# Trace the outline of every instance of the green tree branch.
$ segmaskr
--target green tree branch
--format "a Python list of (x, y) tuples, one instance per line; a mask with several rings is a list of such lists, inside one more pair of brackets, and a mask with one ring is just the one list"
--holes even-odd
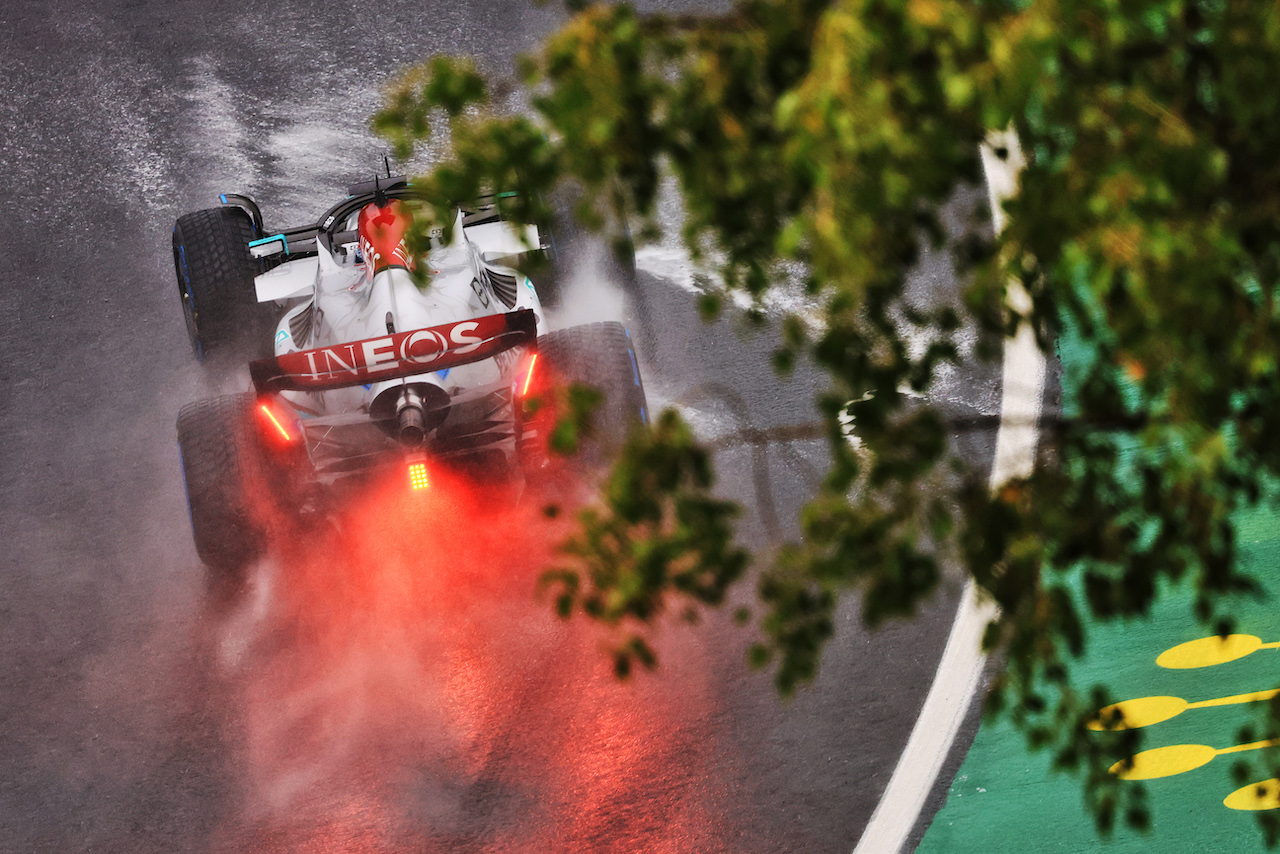
[[(785, 547), (760, 577), (762, 635), (752, 661), (773, 663), (784, 694), (814, 676), (839, 596), (860, 589), (867, 622), (907, 613), (936, 586), (942, 559), (955, 560), (1002, 608), (984, 643), (1006, 661), (991, 702), (1067, 768), (1080, 768), (1101, 829), (1149, 820), (1141, 788), (1118, 785), (1106, 767), (1135, 748), (1134, 731), (1097, 736), (1084, 723), (1108, 698), (1072, 687), (1070, 663), (1088, 647), (1088, 622), (1145, 613), (1167, 580), (1188, 580), (1196, 591), (1196, 616), (1223, 632), (1231, 627), (1223, 596), (1256, 589), (1237, 566), (1235, 514), (1264, 500), (1280, 472), (1277, 280), (1280, 267), (1280, 128), (1280, 18), (1265, 4), (1226, 0), (956, 2), (952, 0), (747, 0), (722, 17), (641, 16), (626, 6), (585, 5), (521, 65), (534, 114), (514, 117), (489, 113), (484, 84), (467, 61), (436, 58), (395, 85), (372, 125), (404, 156), (440, 120), (451, 127), (454, 156), (421, 181), (441, 210), (493, 188), (518, 192), (502, 202), (513, 217), (542, 220), (544, 200), (568, 182), (581, 189), (580, 220), (607, 230), (632, 217), (654, 233), (657, 192), (670, 174), (685, 201), (682, 237), (696, 258), (718, 267), (727, 286), (761, 297), (785, 260), (802, 262), (823, 319), (816, 330), (786, 323), (777, 362), (785, 368), (803, 351), (830, 375), (830, 390), (819, 399), (832, 469), (802, 516), (804, 542)], [(1063, 376), (1064, 418), (1041, 439), (1046, 447), (1034, 472), (991, 495), (975, 477), (948, 476), (948, 428), (928, 406), (909, 405), (902, 389), (927, 390), (939, 364), (958, 358), (950, 337), (962, 320), (952, 308), (925, 313), (902, 296), (923, 241), (945, 242), (937, 211), (959, 188), (979, 181), (978, 145), (989, 129), (1013, 126), (1029, 159), (1005, 229), (994, 242), (980, 226), (952, 247), (972, 277), (964, 306), (989, 355), (1022, 318), (1006, 306), (1006, 284), (1018, 280), (1031, 296), (1030, 320), (1044, 345), (1069, 341), (1082, 352)], [(565, 554), (571, 561), (555, 579), (562, 612), (583, 612), (621, 630), (618, 670), (654, 660), (642, 628), (662, 612), (719, 603), (746, 563), (731, 543), (732, 507), (711, 497), (711, 462), (670, 412), (626, 452)], [(841, 423), (853, 400), (862, 450), (851, 447)], [(935, 344), (919, 354), (907, 342), (922, 329)]]

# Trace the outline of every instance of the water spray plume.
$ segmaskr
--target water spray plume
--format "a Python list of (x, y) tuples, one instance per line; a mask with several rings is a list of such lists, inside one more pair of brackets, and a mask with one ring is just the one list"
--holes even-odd
[(614, 678), (598, 627), (584, 620), (561, 622), (537, 592), (542, 571), (555, 563), (571, 514), (548, 520), (541, 502), (432, 468), (430, 490), (407, 490), (402, 469), (355, 497), (320, 530), (279, 538), (253, 583), (269, 590), (235, 675), (246, 805), (224, 847), (230, 851), (596, 852), (645, 850), (666, 854), (725, 851), (711, 805), (723, 799), (711, 774), (716, 747), (706, 721), (715, 714), (709, 665), (696, 636), (686, 630), (663, 634), (665, 673), (621, 684)]

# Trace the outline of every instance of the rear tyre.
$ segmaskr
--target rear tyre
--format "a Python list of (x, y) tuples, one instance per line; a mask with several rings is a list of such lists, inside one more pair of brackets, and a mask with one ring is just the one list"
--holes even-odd
[(603, 463), (621, 448), (636, 425), (647, 422), (647, 403), (632, 342), (626, 328), (619, 322), (603, 322), (573, 327), (549, 333), (538, 338), (537, 351), (543, 361), (538, 370), (546, 373), (553, 383), (562, 387), (578, 384), (594, 387), (603, 394), (603, 401), (595, 411), (592, 423), (593, 433), (580, 452), (588, 462)]
[(222, 207), (189, 213), (179, 218), (173, 231), (173, 253), (179, 293), (189, 336), (195, 356), (200, 362), (212, 357), (253, 358), (268, 354), (272, 319), (268, 307), (258, 305), (253, 278), (264, 270), (261, 262), (249, 255), (248, 243), (256, 237), (254, 225), (246, 212), (236, 207)]
[(201, 560), (223, 580), (237, 581), (243, 579), (246, 567), (264, 553), (266, 546), (266, 527), (260, 520), (264, 508), (254, 504), (255, 487), (263, 483), (263, 450), (251, 419), (253, 394), (237, 394), (199, 401), (185, 406), (180, 412), (177, 423), (179, 445), (196, 550)]

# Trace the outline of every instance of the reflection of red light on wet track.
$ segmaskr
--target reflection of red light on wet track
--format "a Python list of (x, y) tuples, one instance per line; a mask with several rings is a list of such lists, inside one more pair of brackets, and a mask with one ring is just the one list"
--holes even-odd
[(224, 848), (233, 851), (331, 851), (676, 852), (725, 850), (707, 806), (716, 800), (707, 768), (715, 749), (704, 720), (713, 705), (700, 651), (687, 631), (664, 642), (664, 674), (619, 686), (599, 646), (600, 630), (583, 622), (561, 623), (536, 595), (537, 577), (551, 562), (564, 522), (549, 523), (532, 500), (520, 505), (434, 471), (431, 489), (409, 494), (400, 479), (358, 498), (333, 531), (282, 544), (263, 576), (271, 588), (240, 667), (238, 707), (228, 711), (243, 725), (247, 804)]

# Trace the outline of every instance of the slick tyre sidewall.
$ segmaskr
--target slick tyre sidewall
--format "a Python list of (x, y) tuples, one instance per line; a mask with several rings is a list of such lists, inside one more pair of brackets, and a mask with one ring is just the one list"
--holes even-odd
[(254, 225), (246, 212), (233, 206), (188, 213), (178, 219), (173, 231), (173, 252), (179, 295), (190, 340), (196, 358), (203, 362), (237, 361), (269, 355), (271, 326), (270, 306), (258, 305), (254, 278), (263, 271), (263, 264), (249, 254), (248, 243), (256, 237)]

